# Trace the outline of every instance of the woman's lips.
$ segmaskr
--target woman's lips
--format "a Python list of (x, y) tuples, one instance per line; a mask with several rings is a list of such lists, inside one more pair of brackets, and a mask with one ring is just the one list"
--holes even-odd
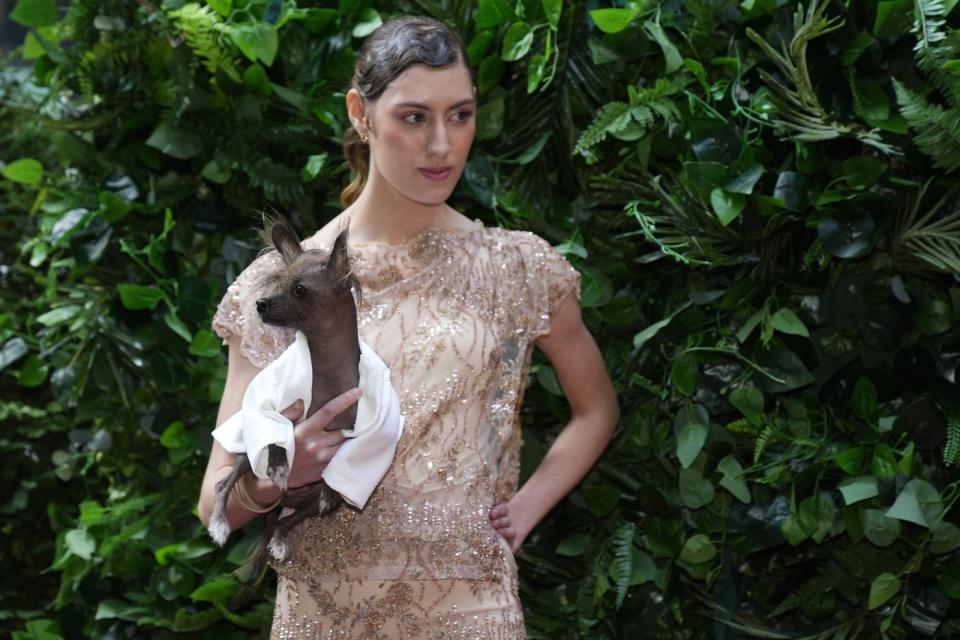
[(450, 175), (452, 171), (452, 168), (448, 168), (442, 171), (433, 171), (426, 169), (421, 169), (418, 170), (425, 175), (429, 179), (435, 181), (441, 182), (446, 180)]

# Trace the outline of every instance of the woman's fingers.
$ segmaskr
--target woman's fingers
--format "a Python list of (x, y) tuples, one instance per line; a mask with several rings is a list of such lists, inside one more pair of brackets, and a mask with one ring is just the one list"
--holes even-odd
[(361, 395), (360, 389), (355, 387), (331, 399), (312, 415), (299, 425), (304, 434), (315, 438), (322, 434), (325, 427), (340, 413), (358, 401)]
[(303, 401), (299, 399), (283, 410), (280, 413), (293, 422), (297, 421), (303, 413)]

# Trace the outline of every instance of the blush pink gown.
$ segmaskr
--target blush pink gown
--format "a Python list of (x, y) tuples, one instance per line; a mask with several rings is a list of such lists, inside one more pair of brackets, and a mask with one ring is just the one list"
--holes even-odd
[[(389, 366), (406, 422), (392, 466), (362, 511), (346, 505), (330, 515), (306, 520), (290, 533), (291, 558), (270, 564), (279, 575), (271, 637), (275, 639), (352, 638), (525, 639), (524, 620), (518, 593), (517, 565), (508, 545), (487, 517), (497, 495), (507, 499), (517, 490), (521, 442), (519, 411), (535, 338), (549, 333), (550, 317), (567, 294), (580, 295), (578, 272), (542, 238), (531, 233), (485, 226), (477, 219), (469, 229), (429, 228), (402, 245), (363, 243), (348, 245), (362, 290), (358, 332)], [(293, 331), (262, 325), (255, 310), (259, 282), (281, 263), (275, 251), (258, 256), (232, 283), (218, 306), (211, 326), (225, 342), (231, 332), (241, 336), (241, 353), (262, 369), (293, 341)], [(304, 249), (328, 250), (315, 235), (303, 241)]]

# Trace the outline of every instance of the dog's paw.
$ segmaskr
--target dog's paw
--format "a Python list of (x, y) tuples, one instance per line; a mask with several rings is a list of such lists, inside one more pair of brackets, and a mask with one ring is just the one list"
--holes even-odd
[(222, 514), (211, 517), (210, 523), (208, 529), (210, 535), (214, 542), (220, 546), (224, 545), (230, 532), (230, 529), (225, 516)]
[(275, 467), (268, 468), (268, 474), (275, 485), (279, 487), (281, 490), (286, 491), (288, 482), (289, 472), (288, 466), (284, 465), (284, 466), (273, 468)]
[(270, 555), (277, 560), (282, 561), (286, 560), (289, 554), (289, 548), (285, 541), (283, 540), (275, 534), (271, 539), (268, 548)]

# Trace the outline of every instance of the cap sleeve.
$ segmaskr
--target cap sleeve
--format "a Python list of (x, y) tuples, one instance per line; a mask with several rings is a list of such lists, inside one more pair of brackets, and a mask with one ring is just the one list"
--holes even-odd
[(555, 250), (546, 240), (530, 232), (518, 232), (518, 245), (527, 287), (528, 303), (530, 311), (528, 318), (528, 336), (531, 341), (550, 332), (550, 323), (554, 314), (568, 295), (574, 294), (578, 303), (581, 293), (580, 289), (581, 275), (566, 258)]
[(295, 336), (295, 330), (263, 324), (256, 310), (256, 300), (262, 296), (261, 286), (262, 278), (281, 265), (278, 254), (271, 252), (257, 257), (241, 272), (229, 286), (217, 306), (211, 322), (211, 328), (222, 340), (224, 346), (232, 335), (240, 336), (240, 353), (258, 368), (263, 368), (278, 356), (292, 343)]

